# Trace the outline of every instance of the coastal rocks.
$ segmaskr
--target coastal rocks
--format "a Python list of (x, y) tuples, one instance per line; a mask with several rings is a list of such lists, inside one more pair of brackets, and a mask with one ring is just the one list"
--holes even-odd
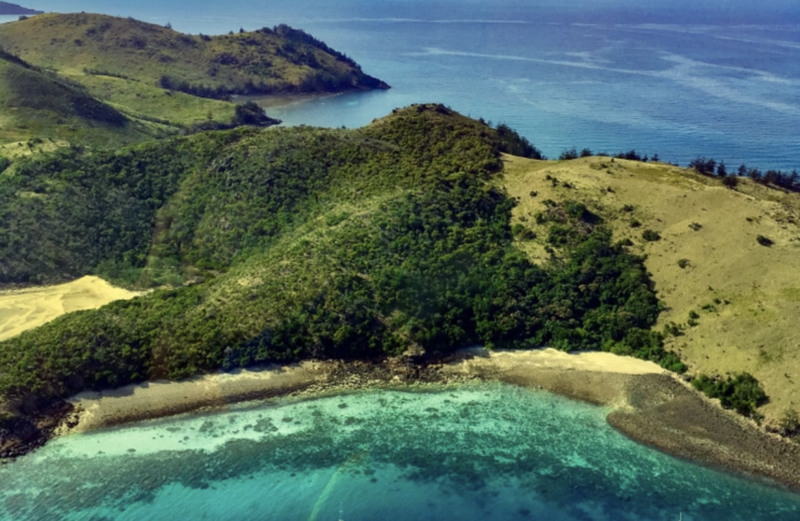
[(672, 455), (735, 471), (772, 478), (795, 490), (800, 490), (800, 447), (796, 444), (766, 434), (748, 422), (710, 403), (691, 389), (667, 375), (648, 375), (631, 378), (626, 393), (629, 401), (633, 406), (633, 410), (616, 410), (608, 416), (609, 424), (636, 441), (658, 448)]
[(51, 438), (62, 423), (68, 425), (73, 425), (77, 423), (74, 406), (66, 402), (60, 401), (49, 406), (35, 416), (17, 417), (4, 421), (0, 426), (0, 461), (5, 459), (18, 457), (34, 450), (42, 446)]

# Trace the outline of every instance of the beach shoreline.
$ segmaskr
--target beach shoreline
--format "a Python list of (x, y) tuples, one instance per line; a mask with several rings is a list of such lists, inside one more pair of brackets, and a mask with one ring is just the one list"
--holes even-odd
[(609, 424), (629, 438), (677, 457), (739, 474), (765, 478), (800, 492), (800, 446), (769, 434), (696, 392), (678, 377), (650, 362), (598, 352), (569, 354), (551, 349), (512, 352), (506, 351), (491, 352), (478, 348), (462, 351), (445, 359), (420, 365), (401, 360), (388, 360), (381, 363), (361, 362), (309, 361), (294, 365), (212, 374), (181, 382), (151, 382), (100, 393), (86, 392), (68, 400), (74, 411), (53, 433), (57, 436), (187, 413), (217, 410), (233, 405), (285, 396), (316, 397), (378, 387), (398, 388), (430, 384), (455, 384), (471, 381), (495, 381), (553, 392), (574, 399), (607, 407)]
[(551, 349), (524, 351), (489, 351), (474, 347), (440, 359), (418, 364), (406, 359), (390, 359), (379, 362), (306, 361), (298, 364), (211, 374), (179, 382), (149, 382), (102, 392), (84, 392), (56, 405), (38, 419), (39, 434), (7, 452), (10, 457), (20, 456), (41, 446), (50, 438), (183, 414), (204, 413), (281, 397), (316, 398), (367, 389), (384, 388), (418, 388), (425, 385), (455, 385), (468, 382), (499, 382), (547, 391), (607, 408), (607, 423), (630, 439), (674, 456), (737, 474), (767, 479), (800, 493), (800, 445), (770, 434), (696, 391), (679, 377), (651, 362), (599, 352), (570, 354)]

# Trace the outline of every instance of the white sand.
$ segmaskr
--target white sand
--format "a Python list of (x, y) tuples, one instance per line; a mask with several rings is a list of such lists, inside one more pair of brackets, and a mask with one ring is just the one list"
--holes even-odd
[[(234, 373), (218, 373), (180, 382), (151, 382), (100, 393), (88, 392), (73, 397), (70, 401), (81, 409), (79, 424), (74, 430), (85, 431), (108, 425), (177, 414), (211, 406), (217, 407), (247, 399), (290, 392), (296, 389), (313, 385), (317, 388), (324, 388), (331, 364), (324, 362), (305, 362), (298, 365), (258, 371), (241, 370)], [(522, 372), (535, 376), (538, 369), (572, 371), (585, 371), (600, 374), (635, 375), (664, 373), (663, 369), (651, 362), (597, 352), (570, 354), (552, 349), (529, 351), (488, 352), (482, 348), (464, 351), (466, 359), (446, 366), (442, 371), (454, 374), (478, 374), (487, 369), (495, 373)]]
[(85, 431), (112, 424), (166, 416), (212, 406), (220, 406), (245, 399), (271, 394), (278, 394), (321, 381), (325, 373), (324, 368), (327, 364), (316, 362), (305, 362), (298, 365), (258, 371), (242, 370), (231, 373), (217, 373), (179, 382), (150, 382), (103, 392), (84, 392), (68, 400), (81, 409), (79, 424), (72, 431)]
[(25, 331), (42, 325), (64, 314), (80, 310), (95, 309), (116, 300), (131, 299), (142, 294), (115, 287), (98, 277), (87, 276), (80, 279), (61, 285), (0, 292), (0, 341), (13, 337)]
[(666, 371), (655, 363), (628, 357), (620, 356), (605, 352), (594, 352), (568, 353), (550, 348), (537, 350), (525, 351), (498, 351), (488, 352), (482, 349), (476, 349), (469, 351), (476, 357), (461, 362), (453, 366), (452, 370), (461, 371), (479, 368), (487, 368), (501, 371), (512, 369), (528, 368), (532, 370), (537, 369), (557, 369), (633, 375), (654, 374), (664, 373)]

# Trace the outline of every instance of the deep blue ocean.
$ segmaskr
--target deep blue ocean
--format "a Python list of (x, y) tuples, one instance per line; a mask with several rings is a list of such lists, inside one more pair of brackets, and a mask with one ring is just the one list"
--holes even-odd
[[(544, 393), (503, 386), (486, 386), (416, 393), (376, 391), (303, 402), (285, 401), (202, 416), (189, 416), (56, 440), (41, 450), (0, 469), (0, 519), (84, 519), (337, 520), (340, 506), (345, 520), (675, 520), (800, 520), (800, 497), (768, 483), (746, 480), (672, 458), (626, 439), (605, 424), (605, 410)], [(800, 165), (800, 8), (788, 2), (765, 0), (755, 6), (742, 2), (631, 2), (608, 0), (589, 3), (522, 0), (413, 0), (324, 2), (317, 0), (155, 2), (111, 0), (31, 1), (28, 6), (50, 11), (86, 11), (131, 16), (191, 33), (215, 34), (287, 23), (307, 31), (357, 60), (365, 71), (392, 84), (391, 91), (349, 94), (300, 102), (268, 111), (289, 124), (357, 127), (410, 103), (440, 102), (473, 117), (511, 124), (552, 158), (572, 145), (610, 153), (631, 149), (684, 165), (699, 154), (751, 166), (792, 170)]]

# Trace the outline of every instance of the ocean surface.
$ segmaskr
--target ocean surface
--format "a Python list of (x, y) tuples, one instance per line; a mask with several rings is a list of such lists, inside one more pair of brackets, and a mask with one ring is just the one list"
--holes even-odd
[(386, 520), (497, 520), (600, 521), (687, 520), (800, 520), (800, 498), (768, 483), (745, 480), (673, 458), (635, 443), (610, 428), (605, 421), (606, 410), (544, 392), (498, 384), (477, 384), (415, 391), (375, 390), (303, 401), (286, 399), (212, 414), (189, 416), (57, 439), (39, 451), (0, 469), (0, 520), (168, 520), (338, 520), (354, 521)]
[(786, 0), (763, 0), (755, 4), (733, 0), (689, 2), (602, 0), (557, 2), (537, 0), (344, 0), (337, 2), (310, 0), (160, 2), (113, 0), (41, 0), (36, 7), (45, 11), (86, 10), (139, 18), (190, 33), (216, 34), (286, 23), (305, 30), (357, 60), (365, 70), (394, 86), (391, 91), (337, 96), (269, 111), (289, 124), (358, 127), (389, 113), (394, 108), (420, 102), (441, 102), (469, 116), (512, 125), (552, 158), (571, 146), (609, 153), (632, 150), (684, 165), (699, 155), (724, 160), (730, 166), (747, 165), (788, 170), (800, 167), (800, 4)]

